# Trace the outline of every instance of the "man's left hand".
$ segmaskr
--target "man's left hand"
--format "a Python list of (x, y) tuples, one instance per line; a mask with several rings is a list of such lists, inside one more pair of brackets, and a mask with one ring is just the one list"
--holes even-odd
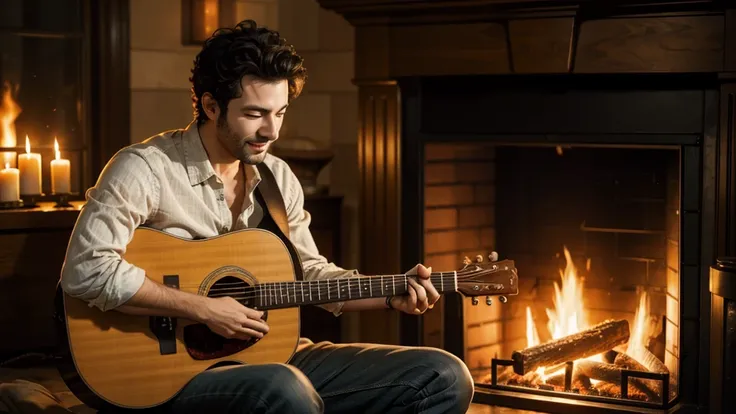
[(427, 310), (432, 308), (439, 299), (440, 295), (430, 280), (431, 268), (427, 268), (419, 264), (405, 274), (408, 275), (416, 275), (416, 278), (407, 278), (408, 282), (408, 295), (395, 296), (390, 299), (391, 306), (395, 309), (410, 314), (417, 315), (422, 314)]

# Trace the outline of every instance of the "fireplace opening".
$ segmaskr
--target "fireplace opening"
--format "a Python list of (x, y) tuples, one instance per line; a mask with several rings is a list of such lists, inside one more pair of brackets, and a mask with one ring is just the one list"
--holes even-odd
[[(493, 299), (490, 307), (483, 298), (462, 300), (462, 353), (478, 387), (540, 393), (656, 407), (665, 406), (678, 396), (680, 301), (680, 227), (681, 149), (677, 146), (514, 145), (479, 142), (428, 143), (424, 144), (424, 260), (436, 270), (455, 269), (465, 257), (487, 256), (492, 249), (517, 262), (520, 292), (505, 304)], [(442, 327), (455, 323), (449, 310), (426, 313), (423, 323), (423, 342), (429, 346), (448, 347), (450, 339)]]

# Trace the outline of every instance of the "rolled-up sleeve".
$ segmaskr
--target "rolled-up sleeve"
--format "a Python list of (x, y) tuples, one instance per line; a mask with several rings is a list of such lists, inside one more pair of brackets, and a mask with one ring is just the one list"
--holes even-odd
[[(311, 216), (304, 208), (304, 194), (301, 186), (296, 176), (289, 170), (290, 178), (286, 187), (285, 202), (289, 224), (290, 240), (295, 247), (301, 259), (305, 280), (319, 280), (354, 277), (359, 275), (358, 270), (350, 270), (342, 268), (327, 260), (324, 256), (320, 254), (309, 229), (311, 221)], [(335, 302), (317, 305), (339, 317), (345, 302)]]
[(102, 172), (95, 186), (86, 192), (86, 203), (81, 210), (69, 242), (61, 276), (61, 287), (70, 296), (84, 300), (103, 311), (111, 310), (125, 303), (138, 291), (145, 279), (145, 271), (125, 261), (122, 257), (135, 229), (146, 222), (157, 209), (159, 188), (150, 166), (142, 156), (135, 152), (123, 150), (113, 157)]

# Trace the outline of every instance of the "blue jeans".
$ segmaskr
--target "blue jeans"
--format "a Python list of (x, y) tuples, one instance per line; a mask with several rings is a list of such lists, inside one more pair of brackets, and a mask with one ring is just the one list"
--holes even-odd
[(456, 357), (444, 351), (428, 348), (411, 348), (381, 345), (355, 344), (338, 345), (326, 342), (301, 346), (288, 364), (243, 365), (215, 368), (199, 374), (166, 407), (168, 411), (179, 414), (212, 412), (223, 413), (296, 413), (300, 414), (321, 413), (377, 414), (400, 413), (466, 413), (473, 395), (473, 382), (467, 367)]

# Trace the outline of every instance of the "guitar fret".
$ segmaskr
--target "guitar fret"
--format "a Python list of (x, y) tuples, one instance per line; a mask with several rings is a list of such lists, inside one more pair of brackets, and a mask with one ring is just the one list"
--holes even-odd
[(372, 297), (373, 296), (372, 291), (372, 280), (369, 279), (368, 281), (369, 287), (369, 295)]
[(304, 289), (303, 282), (301, 282), (300, 285), (301, 289), (302, 301), (303, 302), (305, 301), (304, 294)]
[(347, 281), (348, 287), (348, 298), (351, 299), (351, 291), (350, 284), (350, 280), (348, 277)]
[(395, 278), (394, 280), (395, 276), (395, 275), (390, 276), (392, 277), (393, 293), (394, 297), (396, 294), (396, 287)]
[(406, 275), (404, 275), (405, 292), (408, 292), (408, 279)]

